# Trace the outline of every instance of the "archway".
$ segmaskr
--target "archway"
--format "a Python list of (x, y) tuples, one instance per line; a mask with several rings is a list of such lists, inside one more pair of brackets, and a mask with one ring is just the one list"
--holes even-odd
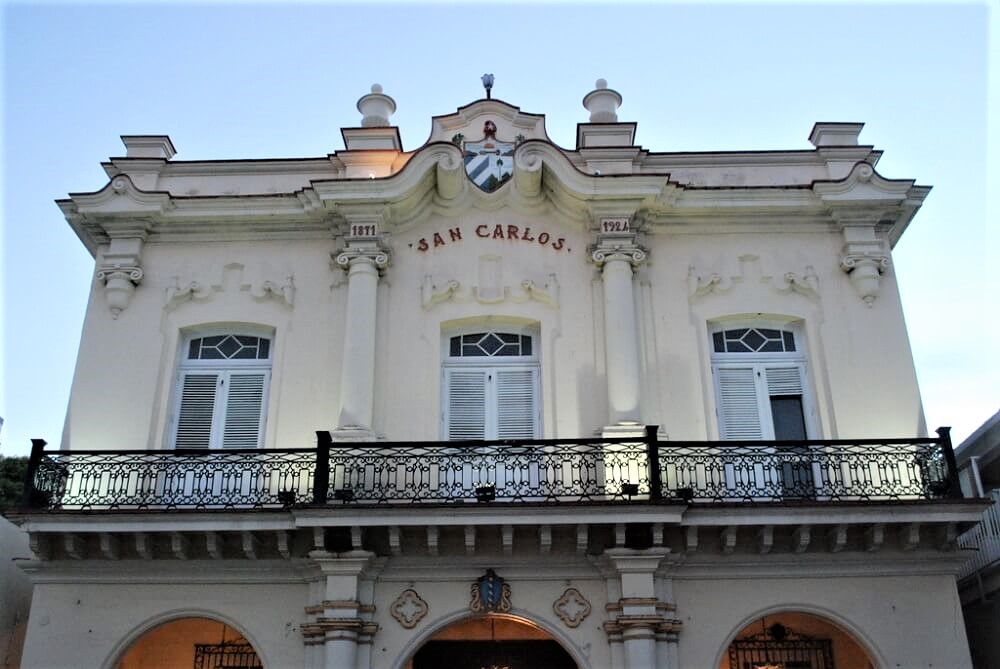
[(875, 669), (876, 664), (859, 640), (841, 627), (821, 616), (799, 611), (776, 611), (760, 617), (745, 625), (735, 636), (722, 654), (718, 669)]
[(149, 629), (131, 643), (114, 665), (114, 669), (263, 669), (263, 664), (257, 652), (246, 638), (237, 630), (223, 622), (205, 617), (190, 616), (171, 620)]
[(446, 666), (450, 669), (476, 669), (496, 667), (517, 667), (521, 669), (578, 669), (577, 663), (566, 649), (546, 630), (526, 619), (510, 615), (488, 615), (465, 618), (443, 627), (421, 645), (405, 665), (406, 669), (435, 669)]

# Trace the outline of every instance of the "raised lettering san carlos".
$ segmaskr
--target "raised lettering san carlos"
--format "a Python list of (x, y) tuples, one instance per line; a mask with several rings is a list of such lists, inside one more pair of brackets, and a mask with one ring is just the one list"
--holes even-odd
[[(474, 234), (478, 238), (537, 244), (543, 247), (548, 247), (557, 252), (561, 251), (570, 252), (571, 250), (566, 244), (566, 239), (562, 237), (556, 237), (544, 230), (534, 232), (530, 226), (521, 226), (509, 224), (482, 224), (475, 227)], [(463, 241), (463, 229), (459, 227), (448, 228), (444, 233), (436, 231), (429, 237), (421, 238), (416, 244), (411, 246), (421, 252), (426, 252), (436, 248)]]

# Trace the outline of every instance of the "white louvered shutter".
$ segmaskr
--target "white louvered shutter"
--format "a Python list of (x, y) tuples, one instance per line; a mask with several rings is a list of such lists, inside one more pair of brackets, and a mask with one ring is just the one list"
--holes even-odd
[(487, 395), (487, 370), (470, 370), (446, 369), (445, 374), (446, 400), (445, 407), (445, 416), (446, 438), (453, 441), (466, 440), (481, 440), (486, 438)]
[(248, 372), (233, 372), (228, 373), (228, 379), (223, 383), (225, 395), (225, 413), (221, 447), (226, 448), (256, 448), (260, 446), (264, 420), (264, 401), (269, 373), (260, 371)]
[(803, 396), (803, 390), (802, 367), (797, 364), (785, 366), (766, 366), (765, 372), (768, 396)]
[(497, 439), (520, 439), (537, 437), (538, 415), (538, 369), (518, 369), (514, 370), (498, 369), (494, 373), (496, 392)]
[(759, 440), (764, 438), (761, 416), (761, 403), (757, 393), (756, 372), (754, 365), (746, 366), (716, 366), (713, 371), (716, 375), (717, 399), (721, 440)]
[(219, 373), (204, 373), (186, 372), (181, 374), (181, 384), (175, 443), (175, 448), (209, 448), (211, 444), (212, 430), (215, 414), (216, 397), (219, 384)]

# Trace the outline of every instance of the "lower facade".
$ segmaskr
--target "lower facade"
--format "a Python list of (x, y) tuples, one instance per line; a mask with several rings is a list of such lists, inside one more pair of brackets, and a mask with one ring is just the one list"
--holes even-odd
[(768, 552), (711, 548), (676, 552), (662, 545), (642, 549), (611, 546), (597, 553), (573, 549), (574, 536), (513, 536), (511, 541), (479, 530), (471, 549), (461, 528), (441, 532), (436, 555), (428, 555), (425, 541), (417, 551), (408, 533), (383, 556), (369, 550), (310, 550), (305, 556), (271, 560), (266, 545), (258, 545), (255, 557), (228, 558), (232, 550), (243, 551), (238, 535), (222, 542), (216, 559), (205, 559), (188, 543), (186, 556), (164, 543), (165, 559), (133, 558), (124, 550), (112, 559), (66, 559), (60, 554), (27, 566), (36, 583), (22, 666), (26, 669), (78, 668), (123, 669), (187, 668), (470, 669), (678, 669), (846, 669), (940, 667), (963, 669), (971, 665), (954, 576), (956, 553), (917, 550)]

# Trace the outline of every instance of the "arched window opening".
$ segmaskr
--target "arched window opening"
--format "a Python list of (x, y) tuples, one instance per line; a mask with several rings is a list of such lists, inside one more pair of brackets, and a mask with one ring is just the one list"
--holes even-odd
[(256, 651), (242, 634), (223, 622), (201, 617), (188, 617), (169, 621), (148, 631), (130, 645), (116, 665), (114, 669), (175, 669), (185, 667), (196, 669), (262, 669), (263, 665)]
[(780, 612), (762, 617), (745, 626), (730, 644), (721, 661), (719, 669), (874, 669), (874, 664), (859, 642), (852, 636), (837, 626), (818, 616), (796, 612)]
[(540, 394), (540, 370), (535, 342), (536, 336), (532, 331), (494, 330), (481, 330), (447, 335), (443, 368), (442, 431), (445, 439), (451, 441), (537, 438), (541, 433)]
[(266, 407), (271, 369), (272, 338), (240, 329), (233, 329), (211, 334), (201, 333), (188, 337), (185, 343), (176, 381), (173, 424), (171, 443), (175, 448), (257, 448), (262, 445), (266, 415)]

